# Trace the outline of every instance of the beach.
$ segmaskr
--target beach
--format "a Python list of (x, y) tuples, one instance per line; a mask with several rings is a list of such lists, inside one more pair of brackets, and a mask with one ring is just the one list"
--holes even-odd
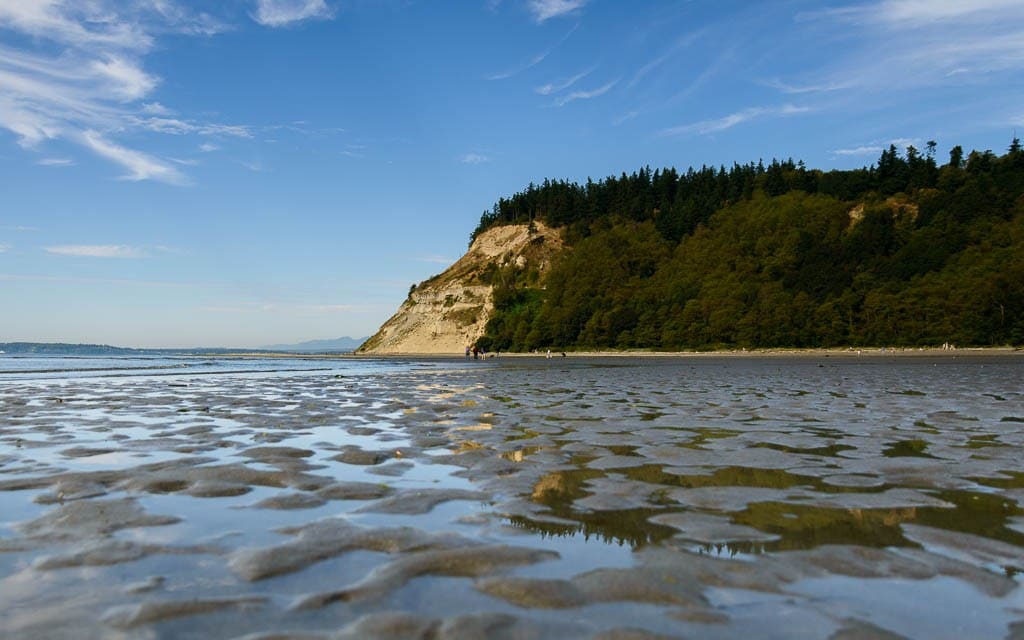
[(0, 636), (7, 638), (501, 638), (728, 638), (746, 635), (761, 638), (1006, 638), (1024, 632), (1024, 481), (1018, 455), (1024, 440), (1024, 367), (1014, 351), (887, 352), (872, 353), (717, 353), (688, 357), (588, 356), (465, 358), (224, 358), (159, 362), (53, 363), (0, 369)]

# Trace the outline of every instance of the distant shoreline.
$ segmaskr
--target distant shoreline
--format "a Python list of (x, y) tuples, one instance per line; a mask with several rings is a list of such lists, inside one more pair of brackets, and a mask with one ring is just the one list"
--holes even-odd
[[(595, 351), (564, 351), (566, 357), (611, 358), (684, 358), (739, 357), (761, 358), (790, 357), (818, 358), (831, 357), (907, 358), (912, 357), (965, 356), (1002, 357), (1024, 356), (1024, 349), (1017, 347), (986, 347), (946, 349), (938, 348), (872, 348), (796, 349), (777, 348), (767, 349), (730, 349), (703, 351), (645, 351), (617, 350)], [(376, 353), (317, 354), (259, 353), (239, 352), (228, 354), (215, 354), (216, 357), (239, 357), (323, 359), (424, 358), (466, 358), (462, 353)], [(534, 358), (547, 359), (547, 350), (535, 353), (517, 352), (486, 353), (482, 358)], [(551, 358), (562, 358), (562, 350), (551, 350)]]
[[(864, 348), (797, 349), (791, 348), (743, 349), (729, 349), (697, 351), (603, 350), (581, 351), (551, 349), (551, 358), (562, 358), (563, 352), (566, 357), (584, 358), (809, 358), (845, 357), (850, 358), (895, 358), (972, 356), (977, 357), (1007, 357), (1024, 356), (1024, 347), (976, 347), (947, 349), (937, 348), (891, 348), (871, 347)], [(322, 360), (336, 359), (351, 360), (376, 359), (412, 359), (423, 358), (466, 359), (463, 353), (441, 352), (369, 353), (339, 352), (330, 353), (246, 351), (242, 350), (227, 352), (197, 352), (176, 354), (175, 357), (240, 359), (289, 359)], [(547, 359), (547, 350), (536, 352), (506, 352), (481, 354), (481, 359), (507, 358), (524, 359)], [(109, 357), (102, 354), (95, 355), (50, 353), (46, 354), (23, 353), (19, 354), (4, 354), (10, 357)]]

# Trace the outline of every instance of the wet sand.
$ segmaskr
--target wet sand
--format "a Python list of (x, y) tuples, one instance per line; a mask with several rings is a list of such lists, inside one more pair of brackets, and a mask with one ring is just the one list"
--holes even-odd
[(434, 361), (431, 367), (376, 367), (361, 373), (304, 372), (3, 381), (0, 391), (0, 638), (734, 638), (1009, 638), (1024, 635), (1024, 466), (1024, 360), (955, 352), (898, 359), (833, 354), (795, 357), (523, 358)]

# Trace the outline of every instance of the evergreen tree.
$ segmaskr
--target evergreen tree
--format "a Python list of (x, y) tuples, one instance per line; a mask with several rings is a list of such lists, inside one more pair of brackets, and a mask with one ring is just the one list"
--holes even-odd
[(964, 153), (961, 145), (956, 145), (950, 151), (950, 156), (949, 166), (956, 169), (963, 168), (963, 163)]

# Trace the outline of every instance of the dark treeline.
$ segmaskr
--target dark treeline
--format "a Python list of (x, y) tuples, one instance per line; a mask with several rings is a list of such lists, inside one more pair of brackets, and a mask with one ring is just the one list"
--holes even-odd
[(891, 145), (871, 167), (845, 171), (815, 171), (791, 160), (676, 172), (672, 169), (639, 171), (584, 184), (547, 180), (499, 202), (483, 215), (473, 237), (494, 225), (540, 221), (561, 229), (570, 247), (542, 280), (528, 270), (506, 265), (495, 289), (496, 310), (480, 346), (514, 351), (548, 347), (677, 349), (723, 347), (823, 347), (843, 345), (988, 345), (1024, 342), (1024, 154), (1016, 137), (1005, 155), (952, 148), (948, 163), (938, 166), (932, 141), (923, 153), (910, 146), (902, 155)]

